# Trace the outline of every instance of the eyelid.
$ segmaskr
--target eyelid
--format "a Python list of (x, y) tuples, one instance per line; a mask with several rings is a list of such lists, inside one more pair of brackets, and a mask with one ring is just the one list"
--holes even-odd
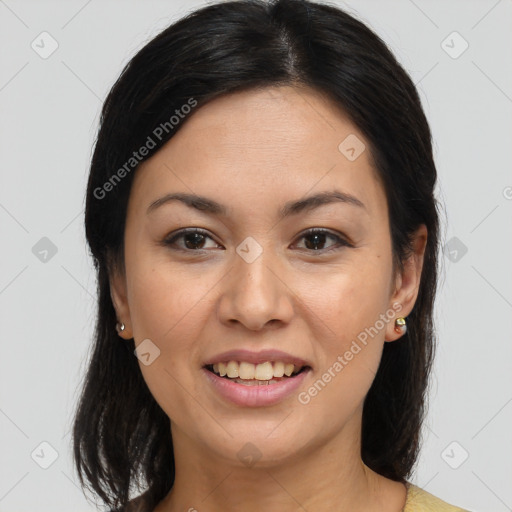
[[(298, 240), (306, 236), (314, 234), (324, 234), (338, 240), (338, 245), (354, 248), (353, 244), (347, 236), (339, 232), (331, 230), (324, 228), (310, 228), (298, 235)], [(335, 250), (340, 248), (335, 246), (334, 247), (322, 250), (316, 251), (308, 251), (314, 253), (316, 252), (320, 253), (324, 253)]]
[[(325, 228), (314, 228), (309, 228), (298, 235), (296, 240), (315, 234), (324, 234), (337, 240), (337, 244), (331, 248), (323, 249), (317, 251), (305, 249), (303, 250), (311, 254), (324, 254), (334, 250), (338, 250), (343, 247), (354, 247), (353, 243), (349, 240), (347, 236), (339, 232), (330, 230)], [(167, 247), (172, 246), (176, 240), (188, 234), (198, 233), (210, 239), (219, 245), (209, 233), (209, 232), (201, 228), (195, 227), (189, 227), (174, 232), (164, 238), (161, 243)], [(202, 253), (209, 250), (207, 249), (198, 249), (196, 250), (177, 248), (178, 251), (192, 253)]]
[[(181, 229), (168, 235), (161, 241), (164, 246), (170, 246), (178, 239), (188, 234), (192, 234), (197, 233), (202, 235), (212, 240), (217, 243), (209, 233), (209, 232), (201, 228), (194, 227), (190, 227)], [(188, 250), (179, 248), (175, 250), (180, 250), (186, 252), (200, 252), (208, 249)]]

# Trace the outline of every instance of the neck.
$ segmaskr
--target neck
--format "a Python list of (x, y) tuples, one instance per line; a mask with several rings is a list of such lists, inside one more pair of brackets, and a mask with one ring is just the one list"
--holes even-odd
[(154, 512), (175, 512), (179, 511), (202, 512), (233, 512), (243, 510), (247, 512), (267, 511), (294, 512), (313, 510), (317, 512), (366, 512), (375, 510), (381, 512), (400, 512), (404, 507), (406, 496), (405, 485), (380, 476), (366, 466), (360, 458), (360, 422), (355, 421), (353, 425), (348, 424), (338, 436), (323, 443), (312, 445), (279, 462), (261, 459), (249, 468), (238, 460), (223, 459), (189, 437), (171, 422), (176, 472), (174, 485), (168, 495), (157, 507)]

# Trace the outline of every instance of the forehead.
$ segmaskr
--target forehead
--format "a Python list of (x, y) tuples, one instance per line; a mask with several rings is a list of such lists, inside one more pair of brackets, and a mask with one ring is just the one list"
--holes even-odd
[[(254, 198), (261, 194), (259, 205), (282, 203), (289, 197), (300, 197), (310, 193), (336, 189), (340, 189), (380, 208), (383, 194), (365, 138), (340, 107), (314, 89), (284, 86), (238, 92), (221, 96), (196, 109), (185, 119), (176, 134), (160, 150), (137, 169), (132, 188), (132, 207), (142, 208), (166, 192), (179, 191), (215, 197), (222, 203), (236, 203), (238, 194), (240, 203), (247, 201), (247, 194)], [(263, 201), (269, 194), (274, 200)]]
[[(172, 139), (184, 149), (190, 149), (199, 145), (207, 147), (215, 143), (221, 144), (222, 151), (233, 157), (237, 154), (257, 154), (262, 158), (270, 160), (272, 156), (279, 158), (285, 156), (291, 160), (300, 159), (303, 154), (317, 155), (320, 159), (322, 155), (339, 157), (338, 139), (353, 134), (362, 140), (363, 136), (340, 107), (326, 98), (322, 93), (311, 88), (284, 86), (249, 90), (224, 95), (213, 100), (198, 109), (184, 121), (184, 125)], [(215, 158), (217, 153), (212, 153), (210, 157)]]

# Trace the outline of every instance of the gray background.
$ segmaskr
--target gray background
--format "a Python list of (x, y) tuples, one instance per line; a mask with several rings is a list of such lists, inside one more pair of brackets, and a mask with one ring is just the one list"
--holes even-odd
[[(87, 172), (102, 100), (124, 65), (135, 52), (173, 20), (205, 2), (193, 1), (0, 1), (0, 96), (1, 164), (0, 217), (2, 236), (0, 291), (1, 330), (0, 395), (0, 512), (94, 511), (82, 495), (71, 463), (70, 436), (71, 418), (94, 327), (95, 303), (95, 278), (86, 248), (82, 223)], [(390, 46), (418, 86), (434, 136), (439, 176), (439, 196), (445, 205), (443, 269), (437, 312), (440, 339), (422, 454), (413, 482), (446, 500), (477, 512), (512, 511), (512, 276), (509, 265), (512, 260), (512, 181), (510, 148), (512, 141), (512, 4), (511, 0), (451, 1), (359, 1), (335, 2), (368, 23)], [(52, 49), (52, 38), (59, 46), (47, 59), (40, 55)]]

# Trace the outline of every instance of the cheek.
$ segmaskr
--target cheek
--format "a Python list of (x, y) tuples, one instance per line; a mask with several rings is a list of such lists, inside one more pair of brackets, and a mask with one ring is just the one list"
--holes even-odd
[(362, 266), (353, 265), (324, 279), (313, 287), (313, 281), (304, 284), (302, 298), (310, 310), (310, 318), (317, 318), (312, 344), (315, 348), (315, 357), (320, 363), (319, 374), (322, 381), (329, 384), (325, 399), (333, 399), (337, 403), (350, 409), (364, 396), (372, 383), (380, 362), (387, 321), (382, 318), (392, 317), (388, 309), (390, 271), (388, 267), (389, 262), (385, 258), (373, 257), (374, 264), (370, 258), (361, 258)]
[(137, 341), (146, 338), (150, 338), (159, 346), (162, 353), (172, 350), (174, 355), (188, 349), (191, 341), (199, 337), (202, 324), (205, 322), (208, 288), (198, 282), (192, 286), (189, 279), (182, 281), (175, 275), (159, 275), (154, 272), (153, 279), (144, 281), (139, 288), (134, 289), (133, 314), (134, 337)]
[(321, 277), (317, 275), (310, 276), (301, 283), (301, 300), (322, 322), (325, 330), (331, 335), (326, 337), (342, 340), (356, 336), (359, 332), (374, 325), (380, 314), (385, 312), (388, 306), (390, 271), (387, 262), (379, 258), (374, 258), (374, 264), (368, 263), (369, 258), (361, 257), (350, 265), (325, 274)]
[(216, 281), (201, 265), (190, 265), (187, 269), (173, 264), (160, 255), (156, 256), (149, 250), (132, 251), (132, 257), (127, 262), (129, 279), (128, 286), (130, 313), (134, 331), (134, 336), (137, 341), (147, 338), (153, 339), (164, 346), (169, 344), (172, 339), (173, 344), (181, 340), (194, 339), (195, 326), (199, 327), (198, 317), (204, 312), (204, 305), (208, 299), (208, 294)]
[[(208, 292), (217, 280), (210, 281), (206, 272), (194, 274), (181, 271), (167, 262), (158, 262), (135, 257), (133, 261), (138, 263), (131, 268), (131, 280), (128, 287), (131, 318), (136, 345), (149, 338), (158, 348), (159, 354), (150, 365), (139, 363), (142, 374), (154, 398), (170, 417), (190, 408), (190, 395), (182, 390), (189, 389), (193, 394), (194, 378), (192, 369), (194, 358), (194, 340), (201, 338), (201, 330), (208, 315)], [(198, 410), (194, 412), (198, 418), (202, 412)]]

